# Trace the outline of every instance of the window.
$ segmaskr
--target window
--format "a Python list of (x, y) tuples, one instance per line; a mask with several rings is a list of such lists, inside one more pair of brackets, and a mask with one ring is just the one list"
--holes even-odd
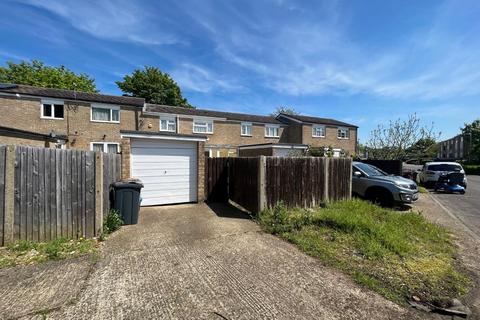
[(275, 125), (266, 125), (265, 130), (265, 136), (268, 137), (279, 137), (279, 126)]
[(325, 126), (321, 125), (314, 125), (312, 128), (312, 137), (325, 137)]
[(194, 120), (193, 123), (193, 132), (196, 133), (213, 133), (213, 121), (211, 120)]
[(106, 122), (119, 123), (120, 121), (120, 111), (119, 107), (115, 106), (107, 107), (106, 106), (92, 105), (91, 110), (91, 121), (98, 122)]
[(160, 131), (163, 131), (176, 132), (176, 122), (174, 117), (160, 117)]
[(349, 139), (350, 135), (349, 137), (349, 129), (347, 128), (338, 128), (337, 135), (338, 138), (341, 139)]
[(64, 119), (64, 103), (63, 101), (55, 100), (42, 100), (41, 117), (41, 118), (50, 119)]
[(107, 153), (111, 153), (115, 154), (119, 152), (119, 145), (118, 143), (110, 142), (92, 142), (91, 145), (91, 150), (94, 151), (98, 151)]
[(252, 136), (252, 124), (250, 123), (244, 122), (242, 123), (241, 124), (241, 135), (244, 136)]

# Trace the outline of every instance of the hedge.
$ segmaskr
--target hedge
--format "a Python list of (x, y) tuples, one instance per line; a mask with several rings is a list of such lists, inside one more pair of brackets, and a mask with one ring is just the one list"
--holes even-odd
[(467, 175), (480, 175), (480, 165), (463, 165), (463, 167)]

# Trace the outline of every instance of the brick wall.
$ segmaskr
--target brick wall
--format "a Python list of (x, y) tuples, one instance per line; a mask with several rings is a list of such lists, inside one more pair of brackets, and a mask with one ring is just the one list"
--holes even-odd
[(100, 123), (90, 121), (90, 104), (82, 102), (65, 101), (64, 114), (64, 120), (46, 119), (41, 119), (41, 100), (36, 98), (21, 98), (0, 96), (0, 125), (10, 127), (26, 130), (39, 133), (47, 134), (53, 131), (58, 134), (65, 135), (68, 137), (67, 149), (73, 149), (90, 150), (90, 142), (112, 142), (121, 143), (120, 130), (135, 130), (136, 126), (135, 122), (135, 107), (121, 106), (120, 117), (120, 124), (116, 123)]
[(7, 136), (0, 136), (0, 145), (19, 145), (23, 146), (42, 147), (50, 147), (50, 143), (48, 141), (40, 140), (36, 140), (23, 138)]
[(122, 179), (126, 179), (131, 177), (131, 143), (130, 138), (124, 138), (122, 139), (121, 140), (121, 152), (122, 150), (121, 157), (122, 157), (121, 162), (121, 177)]
[(197, 145), (197, 167), (198, 171), (197, 175), (198, 179), (197, 184), (198, 185), (197, 192), (197, 198), (198, 202), (203, 202), (205, 199), (205, 165), (204, 142), (198, 142)]
[(307, 125), (303, 124), (302, 127), (302, 142), (313, 147), (319, 147), (330, 146), (334, 148), (340, 148), (351, 154), (355, 153), (356, 147), (357, 134), (355, 129), (350, 128), (350, 139), (341, 139), (337, 138), (337, 131), (338, 127), (330, 126), (326, 126), (325, 137), (312, 137), (312, 125)]

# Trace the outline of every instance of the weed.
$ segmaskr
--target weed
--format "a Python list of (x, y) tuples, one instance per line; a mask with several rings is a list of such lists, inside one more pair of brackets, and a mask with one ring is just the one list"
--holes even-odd
[(428, 221), (418, 213), (402, 213), (382, 208), (367, 202), (357, 199), (327, 204), (324, 208), (307, 209), (288, 209), (282, 204), (261, 212), (257, 218), (264, 230), (282, 237), (295, 244), (302, 250), (351, 275), (356, 282), (378, 292), (389, 299), (402, 304), (414, 295), (426, 301), (440, 303), (466, 293), (470, 281), (461, 273), (454, 257), (455, 247), (447, 230)]
[(117, 210), (112, 209), (107, 215), (105, 220), (103, 224), (103, 232), (100, 238), (104, 238), (106, 234), (107, 235), (119, 229), (123, 223), (123, 221)]

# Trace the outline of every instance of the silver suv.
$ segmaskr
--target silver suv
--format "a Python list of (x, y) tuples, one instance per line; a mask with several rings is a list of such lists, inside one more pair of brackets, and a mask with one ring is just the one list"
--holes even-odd
[(377, 167), (367, 164), (359, 162), (353, 162), (352, 190), (353, 194), (369, 200), (382, 206), (387, 207), (392, 207), (395, 205), (412, 203), (418, 199), (418, 190), (417, 185), (414, 181), (399, 176), (389, 175)]

